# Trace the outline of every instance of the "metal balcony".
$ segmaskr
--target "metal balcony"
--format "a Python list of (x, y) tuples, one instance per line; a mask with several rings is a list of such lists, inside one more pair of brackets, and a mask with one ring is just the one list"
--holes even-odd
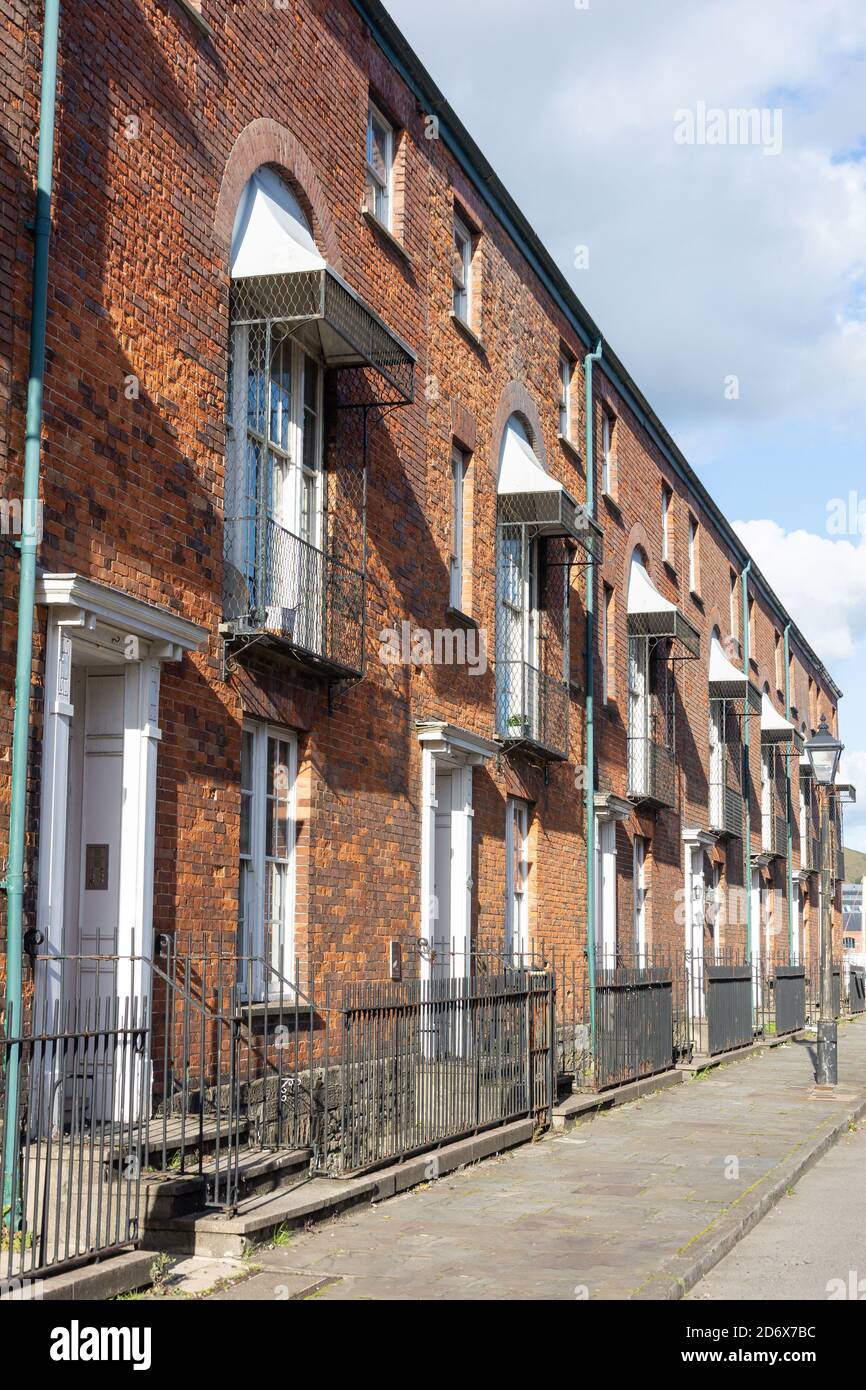
[(676, 768), (674, 751), (660, 740), (645, 736), (630, 736), (628, 740), (628, 796), (631, 801), (662, 807), (671, 808), (676, 805)]
[(522, 745), (545, 759), (564, 761), (568, 755), (569, 693), (565, 683), (540, 671), (525, 661), (499, 661), (496, 670), (496, 738), (506, 746)]
[(260, 637), (279, 647), (298, 664), (326, 675), (356, 677), (363, 674), (365, 589), (363, 574), (303, 540), (270, 519), (244, 518), (226, 521), (222, 632), (235, 637)]
[(740, 786), (719, 783), (715, 784), (711, 783), (709, 799), (709, 827), (721, 835), (739, 838), (743, 836), (744, 804)]

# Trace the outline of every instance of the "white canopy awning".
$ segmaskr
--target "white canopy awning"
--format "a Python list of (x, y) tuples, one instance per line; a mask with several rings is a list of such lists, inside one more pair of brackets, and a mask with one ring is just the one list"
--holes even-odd
[(635, 554), (631, 562), (627, 598), (628, 633), (635, 636), (667, 636), (680, 642), (692, 656), (698, 657), (700, 653), (700, 636), (697, 630), (682, 614), (675, 603), (667, 599), (658, 591), (642, 561)]
[(634, 557), (631, 563), (627, 601), (627, 614), (676, 613), (677, 609), (675, 604), (665, 598), (655, 587), (645, 567), (638, 558)]
[(538, 458), (528, 440), (519, 430), (514, 422), (509, 421), (506, 428), (501, 451), (497, 491), (499, 495), (563, 491), (562, 487), (547, 471)]
[(565, 537), (577, 542), (593, 559), (601, 560), (603, 539), (600, 527), (581, 504), (577, 503), (557, 480), (549, 474), (536, 454), (518, 417), (512, 417), (507, 423), (501, 446), (497, 484), (499, 522), (505, 525), (521, 525), (530, 527), (534, 536)]
[(785, 744), (802, 751), (803, 743), (801, 735), (791, 723), (775, 709), (768, 695), (764, 692), (761, 698), (761, 742), (768, 744)]
[(759, 713), (761, 706), (761, 699), (759, 690), (750, 680), (746, 672), (739, 669), (728, 657), (719, 639), (715, 635), (711, 637), (709, 668), (709, 691), (711, 699), (744, 699), (750, 707)]
[(231, 253), (231, 274), (233, 279), (323, 269), (326, 263), (319, 253), (306, 218), (292, 191), (274, 171), (263, 166), (250, 178), (240, 201), (234, 224)]

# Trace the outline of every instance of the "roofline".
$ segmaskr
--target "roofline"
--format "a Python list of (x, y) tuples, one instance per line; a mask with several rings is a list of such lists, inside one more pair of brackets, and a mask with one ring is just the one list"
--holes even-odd
[(350, 0), (381, 50), (428, 112), (439, 119), (439, 136), (535, 272), (588, 350), (593, 349), (600, 340), (605, 348), (600, 366), (681, 479), (686, 482), (716, 524), (743, 568), (751, 560), (750, 576), (783, 625), (789, 624), (799, 646), (825, 681), (837, 700), (842, 698), (842, 692), (789, 613), (726, 518), (580, 300), (549, 252), (380, 0)]

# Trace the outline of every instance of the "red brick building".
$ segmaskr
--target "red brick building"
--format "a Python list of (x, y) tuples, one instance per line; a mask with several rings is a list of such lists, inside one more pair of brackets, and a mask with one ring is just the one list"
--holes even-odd
[[(248, 997), (267, 992), (268, 978), (388, 979), (401, 946), (404, 973), (464, 971), (469, 951), (557, 950), (582, 969), (588, 942), (587, 838), (593, 839), (596, 952), (659, 946), (700, 959), (712, 944), (765, 955), (817, 949), (818, 891), (809, 795), (798, 747), (824, 714), (836, 730), (839, 690), (468, 134), (376, 0), (226, 3), (222, 0), (99, 0), (62, 10), (56, 139), (27, 861), (27, 925), (39, 926), (48, 952), (147, 955), (159, 935), (183, 934), (203, 948), (240, 940)], [(0, 465), (6, 498), (19, 494), (27, 365), (34, 160), (39, 96), (40, 6), (6, 0), (1, 278), (12, 309), (0, 318)], [(15, 551), (7, 544), (3, 571), (2, 746), (8, 751), (17, 587)], [(97, 971), (76, 988), (115, 992), (114, 975)], [(587, 770), (588, 694), (592, 694), (594, 768)], [(9, 804), (9, 751), (0, 762), (0, 792)], [(590, 392), (585, 358), (601, 344)]]

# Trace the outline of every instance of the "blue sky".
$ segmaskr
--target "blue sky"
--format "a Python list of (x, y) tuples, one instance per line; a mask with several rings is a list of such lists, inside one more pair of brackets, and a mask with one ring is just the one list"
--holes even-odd
[[(856, 0), (634, 0), (447, 0), (385, 0), (392, 14), (725, 512), (738, 524), (755, 557), (847, 695), (840, 710), (847, 755), (842, 773), (860, 786), (863, 805), (846, 815), (846, 843), (866, 850), (866, 526), (846, 504), (852, 491), (866, 514), (866, 70), (866, 5)], [(678, 143), (674, 129), (703, 103), (704, 110), (765, 109), (767, 125), (752, 143)]]

